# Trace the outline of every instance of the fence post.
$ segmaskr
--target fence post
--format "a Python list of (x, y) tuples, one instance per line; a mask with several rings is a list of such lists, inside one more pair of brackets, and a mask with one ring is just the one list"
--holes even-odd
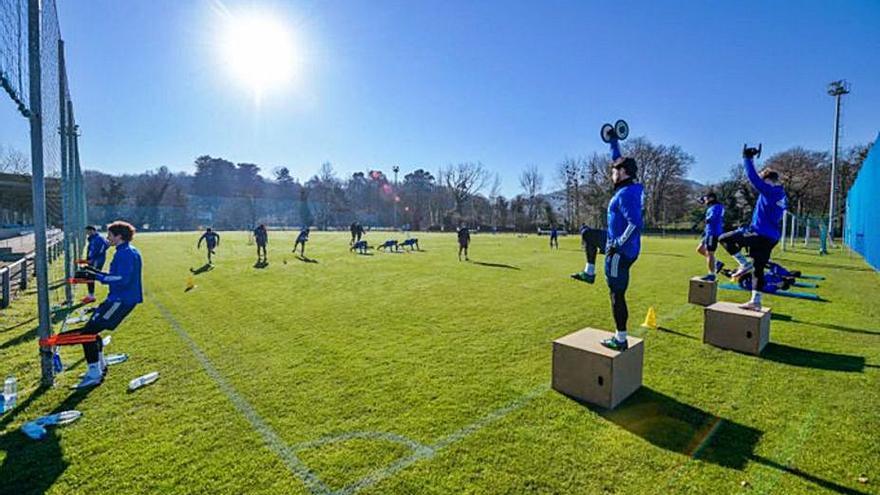
[(11, 289), (10, 270), (7, 266), (0, 274), (0, 308), (6, 308), (10, 305), (11, 297)]
[[(42, 128), (43, 113), (42, 102), (42, 92), (41, 41), (42, 37), (40, 0), (28, 0), (28, 53), (30, 109), (30, 135), (32, 171), (32, 194), (35, 241), (35, 267), (37, 283), (37, 303), (39, 324), (37, 334), (40, 339), (48, 338), (52, 333), (48, 285), (48, 276), (46, 238), (46, 222), (45, 185), (43, 156), (44, 144)], [(53, 356), (50, 347), (40, 347), (42, 379), (43, 386), (52, 386), (54, 382)]]

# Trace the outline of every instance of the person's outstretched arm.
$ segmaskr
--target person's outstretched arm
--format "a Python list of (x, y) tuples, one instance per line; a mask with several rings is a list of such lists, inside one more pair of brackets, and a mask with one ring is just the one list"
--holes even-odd
[(202, 241), (205, 239), (206, 234), (202, 234), (202, 235), (199, 239), (197, 245), (197, 249), (200, 249)]
[(609, 144), (611, 151), (612, 156), (612, 160), (616, 160), (622, 156), (619, 145), (619, 141), (616, 139), (612, 139)]
[(772, 187), (763, 180), (757, 173), (754, 162), (754, 148), (747, 148), (743, 154), (743, 163), (744, 169), (749, 180), (752, 185), (756, 189), (762, 194), (770, 194)]

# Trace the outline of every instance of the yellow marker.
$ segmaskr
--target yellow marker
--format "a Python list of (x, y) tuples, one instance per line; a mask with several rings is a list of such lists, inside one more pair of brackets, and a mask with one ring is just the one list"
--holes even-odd
[(186, 289), (189, 290), (193, 289), (195, 286), (194, 278), (191, 274), (187, 277), (186, 284)]
[(652, 305), (648, 310), (645, 320), (641, 326), (652, 329), (657, 329), (657, 322), (656, 311)]

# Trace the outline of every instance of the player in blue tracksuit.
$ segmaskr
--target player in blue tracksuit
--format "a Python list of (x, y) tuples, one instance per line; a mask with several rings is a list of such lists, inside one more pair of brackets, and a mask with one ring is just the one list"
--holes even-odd
[(206, 244), (207, 252), (208, 264), (211, 265), (212, 263), (212, 255), (216, 254), (214, 249), (219, 246), (220, 240), (220, 236), (215, 232), (213, 232), (211, 228), (207, 228), (206, 230), (200, 238), (197, 244), (197, 249), (200, 249), (201, 244), (204, 239)]
[(550, 247), (551, 249), (555, 247), (558, 251), (559, 246), (558, 243), (558, 229), (557, 227), (554, 223), (551, 227), (550, 236)]
[[(787, 205), (786, 194), (777, 172), (767, 168), (758, 173), (755, 168), (754, 158), (759, 152), (754, 148), (747, 148), (743, 150), (744, 168), (749, 181), (759, 194), (750, 225), (724, 234), (718, 240), (737, 261), (740, 267), (732, 274), (735, 280), (752, 272), (752, 296), (748, 303), (741, 305), (743, 309), (761, 310), (761, 292), (764, 287), (764, 270), (773, 249), (781, 237), (781, 221)], [(748, 248), (753, 261), (749, 262), (741, 252), (744, 247)]]
[[(99, 271), (103, 269), (106, 259), (106, 254), (109, 244), (107, 240), (98, 234), (96, 227), (90, 225), (86, 227), (87, 239), (87, 254), (86, 259), (89, 266)], [(88, 289), (88, 295), (80, 301), (85, 304), (89, 304), (95, 301), (95, 283), (90, 281), (87, 285)]]
[(255, 228), (253, 232), (255, 243), (257, 247), (258, 260), (257, 261), (258, 264), (268, 264), (267, 255), (268, 232), (264, 224), (261, 224)]
[(305, 258), (304, 252), (306, 243), (309, 239), (309, 235), (310, 231), (309, 227), (303, 227), (296, 238), (292, 253), (293, 252), (295, 253), (298, 246), (301, 246), (301, 256)]
[(718, 202), (717, 195), (713, 192), (709, 192), (699, 200), (707, 206), (705, 217), (705, 227), (703, 236), (697, 248), (697, 252), (705, 257), (707, 261), (708, 274), (702, 278), (707, 281), (714, 281), (716, 278), (716, 260), (715, 253), (717, 249), (719, 237), (723, 232), (723, 225), (724, 207)]
[(630, 269), (640, 254), (640, 237), (643, 226), (642, 214), (643, 196), (643, 186), (635, 182), (638, 166), (632, 157), (622, 157), (617, 139), (612, 139), (610, 143), (612, 154), (612, 178), (614, 185), (614, 192), (607, 209), (607, 233), (605, 267), (606, 280), (609, 287), (613, 315), (617, 331), (613, 337), (602, 341), (602, 345), (615, 350), (624, 351), (628, 348), (627, 332), (628, 310), (625, 295), (628, 287)]
[(126, 222), (116, 221), (108, 227), (107, 239), (110, 245), (115, 247), (115, 252), (108, 274), (90, 267), (86, 269), (96, 281), (109, 286), (109, 295), (95, 310), (89, 320), (79, 333), (96, 335), (96, 341), (83, 344), (87, 370), (77, 388), (86, 388), (100, 384), (107, 369), (103, 354), (101, 338), (99, 334), (102, 330), (114, 330), (134, 308), (143, 301), (141, 276), (142, 266), (141, 256), (136, 248), (130, 244), (135, 232), (135, 228)]
[(457, 230), (457, 237), (459, 246), (458, 257), (459, 261), (461, 261), (462, 252), (464, 253), (465, 261), (469, 261), (468, 254), (469, 245), (471, 238), (469, 228), (463, 225)]

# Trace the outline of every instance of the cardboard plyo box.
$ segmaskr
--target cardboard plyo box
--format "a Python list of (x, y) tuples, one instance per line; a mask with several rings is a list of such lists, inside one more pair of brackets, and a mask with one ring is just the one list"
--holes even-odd
[(704, 306), (709, 306), (713, 304), (717, 301), (717, 282), (703, 280), (700, 276), (690, 278), (688, 298), (688, 303)]
[(703, 342), (718, 347), (755, 355), (759, 355), (769, 341), (771, 313), (769, 308), (763, 306), (761, 311), (752, 311), (739, 308), (738, 304), (729, 302), (718, 302), (704, 308), (704, 327)]
[(629, 348), (621, 353), (600, 345), (602, 340), (612, 337), (613, 333), (590, 328), (586, 328), (553, 341), (552, 357), (552, 388), (566, 395), (606, 408), (612, 409), (642, 386), (643, 362), (643, 339), (628, 337)]

